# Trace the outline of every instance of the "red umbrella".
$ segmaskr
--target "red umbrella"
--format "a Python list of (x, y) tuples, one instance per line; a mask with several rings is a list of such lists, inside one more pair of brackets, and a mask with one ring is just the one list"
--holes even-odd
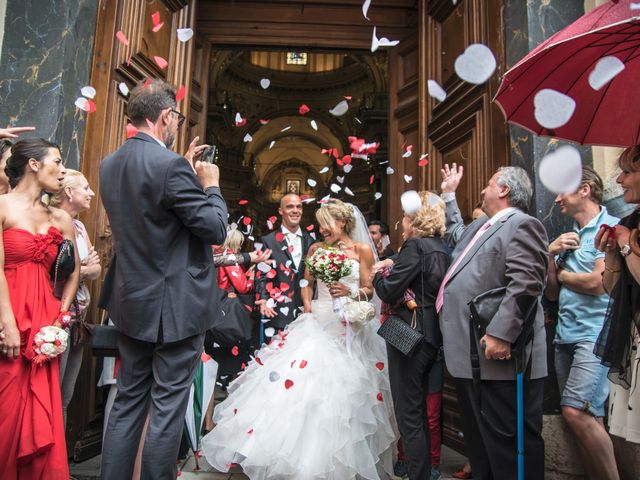
[[(632, 9), (631, 0), (612, 0), (588, 13), (541, 44), (506, 73), (495, 99), (509, 122), (519, 125), (538, 135), (555, 137), (590, 145), (628, 146), (640, 143), (640, 62), (640, 10)], [(540, 125), (534, 115), (534, 97), (541, 89), (552, 89), (569, 96), (576, 101), (575, 110), (568, 123), (553, 130)], [(617, 57), (624, 65), (625, 69), (597, 91), (589, 85), (589, 76), (598, 61), (607, 56)]]

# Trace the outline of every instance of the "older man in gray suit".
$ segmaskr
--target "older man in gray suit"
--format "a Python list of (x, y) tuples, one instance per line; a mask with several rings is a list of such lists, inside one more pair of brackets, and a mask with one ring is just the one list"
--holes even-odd
[(176, 478), (176, 460), (191, 385), (203, 346), (204, 333), (208, 329), (218, 307), (217, 278), (210, 245), (223, 243), (226, 237), (227, 209), (219, 189), (219, 171), (215, 165), (186, 159), (170, 150), (184, 118), (177, 110), (175, 89), (165, 82), (153, 79), (148, 85), (138, 85), (130, 94), (126, 111), (138, 133), (102, 162), (100, 170), (100, 193), (112, 228), (116, 253), (115, 274), (109, 304), (110, 316), (120, 332), (119, 346), (121, 363), (117, 379), (118, 392), (110, 415), (103, 447), (102, 480), (120, 480), (131, 477), (143, 426), (148, 413), (150, 417), (142, 454), (141, 479), (172, 480)]
[[(446, 366), (455, 380), (467, 449), (472, 467), (474, 480), (504, 479), (517, 479), (516, 411), (516, 371), (511, 349), (522, 333), (526, 307), (533, 298), (537, 309), (533, 326), (533, 339), (526, 351), (527, 366), (524, 377), (525, 445), (525, 475), (528, 480), (544, 479), (544, 445), (541, 435), (544, 378), (547, 374), (546, 359), (546, 343), (542, 309), (539, 303), (544, 288), (548, 261), (546, 232), (541, 222), (526, 213), (532, 196), (532, 185), (527, 173), (519, 167), (502, 167), (492, 177), (482, 193), (484, 216), (471, 223), (460, 236), (452, 256), (452, 264), (441, 286), (436, 305), (440, 312), (440, 323), (443, 336)], [(479, 339), (470, 326), (470, 301), (481, 293), (506, 286), (506, 292), (483, 337)], [(459, 214), (454, 193), (462, 177), (462, 169), (454, 164), (451, 170), (447, 164), (443, 170), (442, 196), (446, 203), (447, 220), (458, 218), (456, 224), (448, 222), (447, 231), (459, 232)], [(474, 382), (470, 357), (474, 350), (485, 353), (479, 355), (480, 381)]]

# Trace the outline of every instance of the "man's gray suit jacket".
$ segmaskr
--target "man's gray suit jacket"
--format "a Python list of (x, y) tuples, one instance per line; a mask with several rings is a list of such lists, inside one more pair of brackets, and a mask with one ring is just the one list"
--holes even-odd
[[(516, 299), (522, 295), (541, 297), (545, 285), (548, 261), (546, 232), (540, 221), (518, 210), (513, 210), (496, 221), (477, 241), (455, 269), (444, 290), (444, 304), (439, 316), (447, 368), (453, 377), (471, 379), (470, 344), (470, 311), (468, 302), (478, 295), (494, 288), (507, 287), (507, 292), (496, 314), (487, 329), (488, 334), (511, 343), (515, 342), (521, 332), (524, 314), (519, 307)], [(547, 375), (546, 354), (546, 337), (542, 308), (539, 302), (534, 325), (533, 349), (531, 359), (531, 379), (543, 378)], [(515, 360), (486, 360), (476, 338), (476, 343), (480, 357), (481, 379), (486, 380), (515, 380)], [(470, 224), (460, 236), (452, 256), (452, 266), (487, 218), (483, 216)], [(461, 218), (457, 204), (454, 200), (446, 203), (447, 232), (460, 232)]]
[(139, 133), (103, 161), (100, 168), (100, 194), (109, 219), (115, 244), (116, 256), (115, 276), (109, 304), (111, 318), (122, 333), (137, 340), (152, 342), (158, 341), (160, 328), (163, 342), (174, 342), (203, 333), (209, 328), (218, 308), (217, 274), (212, 259), (211, 245), (223, 243), (226, 237), (227, 208), (218, 187), (211, 187), (204, 191), (187, 160), (169, 149), (164, 148), (153, 138), (143, 133)]

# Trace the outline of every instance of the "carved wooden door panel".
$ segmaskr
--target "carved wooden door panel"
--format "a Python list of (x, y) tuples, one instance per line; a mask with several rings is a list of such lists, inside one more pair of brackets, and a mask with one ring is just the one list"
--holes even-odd
[[(502, 8), (500, 0), (461, 0), (456, 3), (449, 0), (421, 0), (421, 10), (424, 14), (424, 30), (422, 37), (426, 46), (426, 74), (428, 79), (436, 80), (447, 92), (447, 98), (442, 103), (428, 97), (426, 101), (426, 132), (430, 162), (427, 168), (425, 185), (429, 188), (440, 189), (440, 169), (443, 163), (464, 165), (465, 175), (457, 193), (457, 199), (463, 215), (469, 220), (474, 207), (480, 200), (480, 193), (489, 179), (499, 166), (508, 165), (508, 134), (505, 121), (498, 107), (491, 101), (497, 89), (502, 68), (505, 64), (504, 56)], [(498, 69), (488, 82), (482, 85), (475, 85), (464, 82), (455, 74), (454, 65), (456, 58), (464, 52), (465, 48), (474, 43), (482, 43), (490, 47), (496, 57)], [(453, 384), (449, 379), (445, 384), (443, 404), (444, 442), (463, 452), (459, 413)]]
[[(120, 146), (126, 139), (126, 107), (127, 97), (118, 86), (123, 82), (130, 90), (138, 82), (146, 78), (162, 78), (177, 86), (186, 85), (186, 95), (178, 107), (188, 118), (178, 137), (177, 151), (185, 152), (190, 132), (199, 133), (204, 119), (199, 113), (206, 104), (201, 99), (200, 89), (193, 95), (192, 77), (202, 71), (207, 72), (206, 55), (201, 55), (201, 64), (195, 69), (193, 65), (194, 50), (201, 51), (205, 47), (194, 38), (187, 42), (178, 41), (176, 28), (195, 28), (196, 0), (101, 0), (98, 9), (97, 29), (95, 38), (91, 82), (97, 93), (94, 100), (98, 109), (87, 116), (81, 169), (96, 194), (90, 211), (81, 216), (91, 239), (100, 255), (104, 274), (111, 258), (113, 248), (108, 220), (99, 198), (99, 168), (101, 160)], [(101, 401), (96, 398), (95, 358), (91, 356), (90, 349), (86, 347), (82, 369), (79, 376), (73, 401), (69, 408), (67, 445), (77, 459), (86, 458), (100, 451), (101, 432), (87, 427)], [(87, 319), (92, 323), (100, 322), (100, 314), (96, 306), (101, 284), (101, 278), (89, 284), (93, 299)], [(152, 15), (157, 12), (164, 25), (154, 33)], [(169, 66), (162, 69), (154, 59), (157, 55), (167, 60)], [(120, 30), (128, 42), (120, 42), (115, 35)]]

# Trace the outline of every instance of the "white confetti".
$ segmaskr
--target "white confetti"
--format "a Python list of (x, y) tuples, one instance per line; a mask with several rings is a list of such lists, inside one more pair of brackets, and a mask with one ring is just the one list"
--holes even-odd
[(318, 131), (318, 126), (315, 120), (311, 120), (310, 123), (311, 127), (316, 131)]
[(548, 129), (554, 129), (565, 125), (571, 118), (575, 110), (576, 102), (570, 97), (557, 91), (550, 89), (542, 89), (534, 96), (534, 115), (537, 122), (542, 126)]
[(352, 164), (345, 164), (343, 167), (343, 169), (345, 173), (349, 173), (352, 170), (353, 166)]
[(273, 139), (270, 143), (269, 148), (270, 151), (276, 143), (275, 139), (274, 141)]
[(406, 183), (410, 183), (412, 181), (413, 177), (405, 174), (404, 177), (404, 179)]
[(395, 172), (393, 168), (391, 167), (387, 167), (386, 172), (387, 175), (391, 175)]
[(304, 199), (303, 198), (302, 203), (306, 204), (313, 203), (311, 202), (315, 201), (315, 197), (308, 197)]
[(287, 126), (283, 128), (280, 132), (284, 132), (289, 130), (290, 128), (291, 130), (291, 126)]
[(346, 193), (351, 196), (354, 196), (354, 193), (347, 187), (344, 188), (345, 193)]
[(422, 203), (421, 199), (419, 195), (416, 191), (413, 190), (405, 192), (401, 195), (401, 202), (403, 210), (407, 215), (412, 215), (419, 211), (422, 207)]
[(327, 173), (329, 171), (329, 167), (324, 167), (318, 172), (321, 174)]
[(260, 80), (260, 86), (265, 90), (269, 88), (271, 82), (270, 81), (268, 78), (264, 78)]
[(550, 191), (556, 194), (571, 193), (575, 192), (580, 185), (582, 176), (582, 165), (580, 152), (575, 147), (568, 145), (563, 145), (553, 152), (544, 156), (539, 165), (539, 177), (544, 186)]
[(186, 42), (190, 40), (193, 37), (194, 33), (192, 29), (190, 28), (182, 28), (176, 30), (178, 39), (182, 42)]
[(348, 102), (345, 100), (343, 100), (340, 102), (330, 110), (328, 112), (337, 117), (344, 115), (348, 110), (349, 108)]
[(281, 313), (286, 316), (288, 315), (290, 309), (288, 308), (290, 307), (282, 307), (279, 309), (280, 313)]
[(263, 243), (259, 242), (255, 242), (254, 245), (255, 250), (260, 251), (261, 251), (263, 247)]
[(317, 184), (316, 180), (310, 178), (308, 179), (307, 180), (307, 184), (312, 187), (315, 187)]
[(476, 84), (481, 84), (487, 81), (493, 74), (497, 66), (495, 57), (490, 49), (485, 44), (472, 44), (466, 48), (465, 52), (456, 59), (454, 66), (456, 73), (461, 79), (469, 83)]
[(633, 10), (640, 10), (640, 3), (636, 3), (632, 2), (630, 4), (630, 9)]
[(88, 111), (90, 107), (87, 99), (83, 97), (78, 97), (74, 103), (75, 106), (80, 109), (84, 111)]
[(118, 84), (118, 88), (122, 95), (127, 96), (129, 95), (129, 89), (126, 83), (125, 82), (121, 82)]
[(447, 95), (446, 91), (434, 80), (428, 80), (428, 92), (430, 96), (434, 98), (440, 102), (442, 102), (446, 99)]
[(344, 176), (336, 176), (337, 181), (342, 184), (344, 183)]
[(235, 123), (238, 124), (242, 123), (243, 121), (244, 120), (239, 112), (237, 112), (235, 118)]
[(382, 198), (382, 193), (378, 192), (376, 192), (374, 196), (375, 201), (376, 200), (380, 200), (378, 199)]
[(260, 262), (259, 264), (258, 262), (257, 268), (260, 272), (265, 273), (267, 273), (272, 269), (271, 266), (264, 262)]
[(608, 56), (599, 59), (589, 76), (589, 85), (595, 90), (599, 90), (624, 70), (626, 65), (618, 58), (614, 56)]
[(332, 192), (336, 193), (340, 192), (341, 188), (340, 186), (334, 183), (335, 184), (331, 184), (330, 189)]
[(412, 155), (412, 151), (411, 149), (407, 149), (403, 155), (402, 154), (402, 158), (407, 158), (411, 156)]
[(275, 333), (275, 329), (272, 327), (266, 327), (264, 331), (265, 336), (270, 337), (272, 337)]
[(253, 140), (252, 136), (248, 133), (244, 136), (243, 141), (243, 142), (248, 143), (252, 141)]
[(273, 298), (269, 298), (266, 303), (265, 306), (268, 308), (273, 308), (276, 306), (276, 302)]
[(371, 1), (372, 0), (365, 0), (362, 6), (362, 8), (363, 16), (368, 20), (370, 20), (368, 16), (368, 11), (370, 7)]
[(399, 44), (399, 40), (391, 41), (385, 37), (377, 38), (376, 34), (377, 32), (377, 28), (378, 27), (374, 26), (372, 37), (371, 48), (371, 52), (377, 51), (379, 47), (390, 47), (395, 46)]
[(81, 93), (84, 97), (88, 98), (93, 99), (97, 93), (94, 87), (90, 86), (86, 86), (81, 89)]
[(308, 280), (304, 279), (301, 279), (299, 282), (299, 286), (300, 288), (304, 288), (308, 286), (309, 284)]

